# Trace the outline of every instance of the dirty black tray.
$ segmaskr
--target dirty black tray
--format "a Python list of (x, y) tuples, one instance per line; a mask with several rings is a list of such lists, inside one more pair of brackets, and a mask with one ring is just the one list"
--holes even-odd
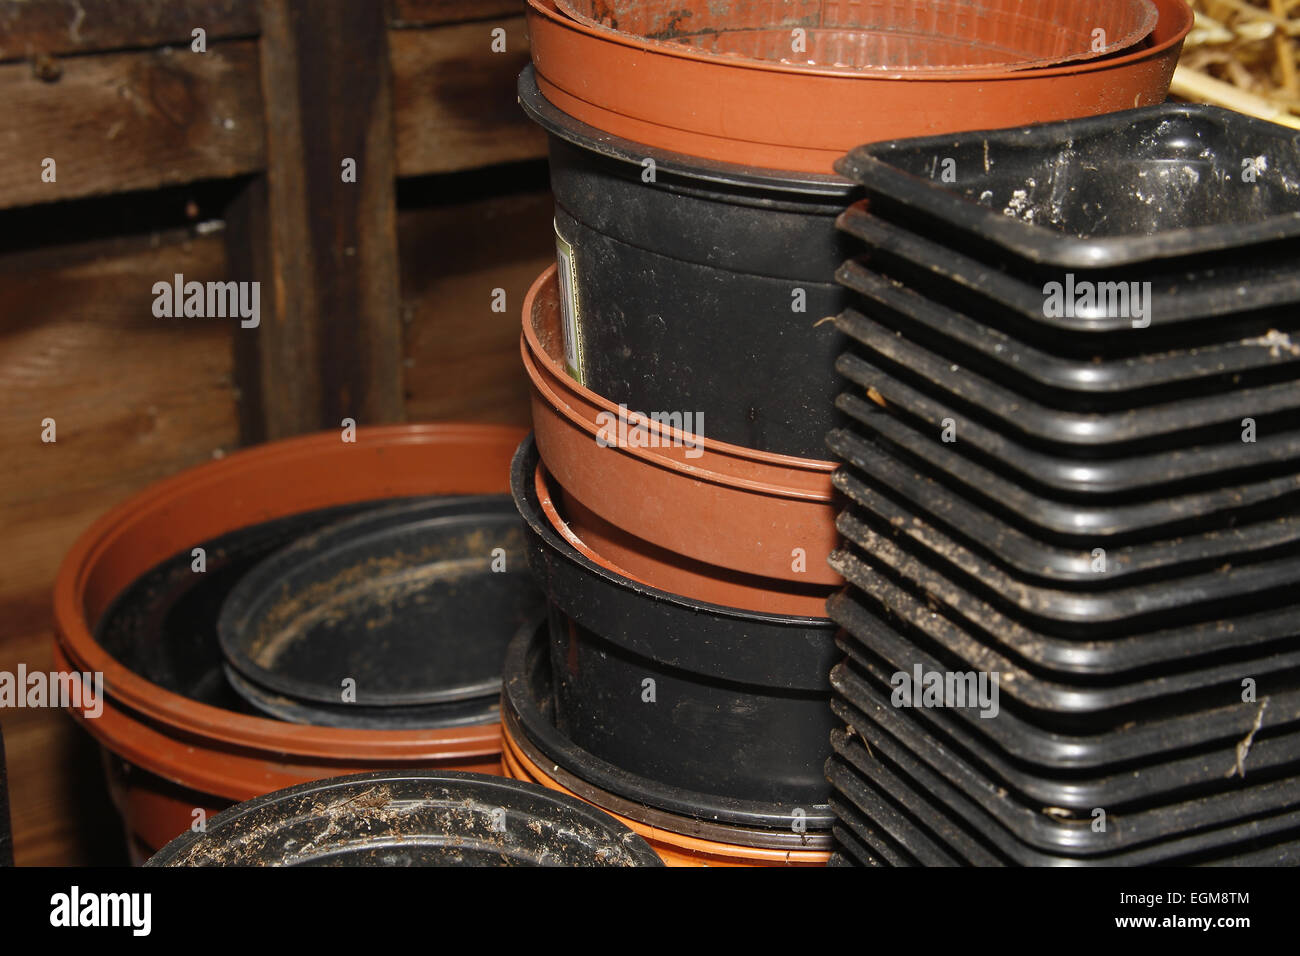
[[(828, 446), (850, 463), (834, 475), (835, 487), (862, 506), (891, 521), (917, 516), (942, 527), (943, 531), (972, 546), (1016, 574), (1050, 582), (1087, 584), (1091, 588), (1105, 589), (1125, 577), (1159, 571), (1162, 577), (1171, 576), (1179, 566), (1236, 561), (1245, 555), (1300, 542), (1300, 501), (1293, 502), (1290, 509), (1261, 521), (1195, 534), (1181, 535), (1132, 544), (1114, 545), (1101, 541), (1065, 548), (1044, 542), (1001, 520), (997, 515), (880, 450), (866, 446), (850, 448), (836, 440), (833, 432)], [(920, 523), (897, 526), (920, 543), (941, 552), (950, 550), (942, 540), (931, 538)], [(1106, 546), (1104, 567), (1098, 567), (1089, 545)], [(885, 495), (905, 499), (906, 508), (897, 506)]]
[(962, 419), (979, 419), (1004, 434), (1057, 449), (1059, 454), (1095, 457), (1126, 454), (1125, 447), (1137, 442), (1182, 447), (1193, 443), (1197, 435), (1222, 436), (1226, 426), (1240, 443), (1241, 419), (1254, 417), (1265, 432), (1271, 416), (1293, 415), (1300, 402), (1300, 387), (1294, 379), (1250, 388), (1239, 387), (1227, 393), (1206, 395), (1192, 382), (1178, 398), (1167, 398), (1159, 404), (1105, 412), (1081, 412), (1049, 407), (939, 355), (859, 313), (850, 312), (840, 317), (840, 325), (857, 339), (856, 354), (895, 377), (905, 376), (919, 389), (964, 411)]
[(864, 456), (885, 453), (916, 468), (918, 473), (973, 500), (986, 510), (1026, 530), (1041, 540), (1077, 547), (1113, 546), (1122, 541), (1148, 541), (1158, 533), (1170, 537), (1186, 532), (1233, 527), (1242, 515), (1257, 513), (1274, 514), (1294, 507), (1296, 493), (1300, 491), (1300, 471), (1256, 482), (1110, 505), (1043, 497), (961, 454), (955, 445), (930, 441), (901, 421), (855, 395), (841, 395), (840, 406), (855, 421), (853, 427), (832, 431), (827, 440), (828, 447), (853, 467)]
[(826, 777), (836, 791), (848, 799), (848, 805), (837, 799), (831, 806), (838, 818), (853, 832), (864, 838), (873, 832), (888, 834), (896, 846), (919, 866), (942, 867), (962, 865), (965, 861), (951, 850), (942, 840), (936, 839), (923, 828), (916, 825), (877, 793), (862, 786), (857, 776), (847, 771), (833, 756), (826, 764)]
[(1269, 559), (1104, 590), (1088, 591), (1041, 587), (1029, 584), (947, 537), (907, 510), (880, 499), (872, 504), (889, 521), (897, 518), (911, 523), (901, 529), (905, 535), (918, 539), (925, 552), (925, 561), (912, 560), (891, 541), (848, 512), (840, 516), (839, 531), (877, 559), (893, 556), (892, 560), (927, 580), (926, 590), (947, 599), (948, 583), (937, 572), (956, 568), (970, 585), (1027, 623), (1033, 623), (1048, 632), (1075, 633), (1085, 625), (1098, 638), (1149, 630), (1153, 616), (1192, 623), (1225, 616), (1225, 603), (1252, 598), (1261, 607), (1293, 603), (1293, 587), (1300, 578), (1300, 553), (1280, 558), (1270, 551)]
[[(1202, 344), (1238, 340), (1247, 328), (1263, 335), (1275, 321), (1289, 328), (1295, 321), (1290, 308), (1300, 297), (1300, 282), (1293, 266), (1300, 253), (1300, 243), (1294, 240), (1231, 257), (1231, 253), (1213, 253), (1197, 264), (1184, 259), (1151, 267), (1070, 272), (1047, 268), (1016, 273), (1007, 270), (1006, 265), (973, 257), (968, 249), (954, 248), (951, 234), (938, 230), (924, 235), (910, 218), (905, 225), (868, 213), (862, 203), (850, 207), (836, 220), (839, 229), (865, 243), (863, 258), (873, 267), (952, 307), (974, 310), (981, 319), (1047, 345), (1049, 332), (1069, 339), (1058, 346), (1077, 348), (1103, 336), (1111, 349), (1122, 350), (1127, 335), (1133, 348), (1145, 348), (1147, 341), (1133, 333), (1158, 335), (1176, 330)], [(1108, 283), (1122, 282), (1131, 296), (1136, 281), (1143, 296), (1143, 317), (1133, 308), (1127, 316), (1097, 307), (1084, 316), (1046, 316), (1047, 283), (1059, 283), (1062, 296), (1070, 289), (1083, 290), (1089, 282), (1098, 290), (1110, 290)]]
[[(1074, 675), (1044, 675), (1010, 657), (999, 632), (987, 627), (984, 633), (999, 634), (992, 642), (972, 634), (973, 627), (958, 614), (937, 613), (926, 591), (919, 595), (896, 585), (883, 574), (870, 572), (866, 563), (840, 551), (832, 555), (832, 564), (851, 584), (913, 628), (906, 642), (918, 651), (929, 650), (939, 656), (950, 655), (966, 669), (1002, 673), (1007, 694), (1048, 721), (1055, 715), (1087, 715), (1095, 718), (1101, 713), (1195, 693), (1208, 700), (1227, 700), (1245, 677), (1261, 680), (1300, 668), (1300, 647), (1289, 641), (1270, 648), (1248, 648), (1256, 656), (1236, 655), (1229, 659), (1213, 658), (1199, 664), (1165, 665), (1156, 676), (1115, 677), (1102, 683), (1100, 677), (1085, 683)], [(874, 647), (891, 643), (894, 635), (873, 633)]]
[[(1300, 235), (1300, 132), (1213, 106), (1164, 104), (1129, 111), (1020, 128), (888, 141), (858, 147), (836, 164), (837, 172), (862, 184), (872, 202), (941, 223), (945, 234), (967, 236), (1025, 261), (1075, 268), (1114, 267), (1161, 258), (1219, 252)], [(1242, 157), (1263, 157), (1255, 182), (1243, 178)], [(952, 187), (941, 183), (942, 159), (953, 159), (958, 174)]]
[(838, 824), (832, 828), (832, 833), (839, 847), (830, 857), (827, 862), (827, 867), (869, 867), (884, 866), (888, 867), (911, 866), (911, 863), (892, 862), (889, 857), (872, 849), (852, 831)]
[(1177, 839), (1181, 834), (1222, 827), (1287, 810), (1300, 796), (1300, 776), (1283, 776), (1255, 784), (1246, 779), (1239, 788), (1209, 796), (1191, 798), (1166, 805), (1124, 813), (1107, 811), (1105, 830), (1093, 829), (1091, 812), (1076, 817), (1047, 812), (1051, 808), (1033, 807), (1014, 796), (997, 780), (988, 778), (937, 740), (919, 731), (910, 719), (887, 706), (850, 723), (860, 740), (846, 740), (835, 751), (850, 760), (863, 775), (869, 775), (877, 786), (876, 763), (868, 748), (886, 751), (886, 737), (918, 757), (953, 786), (975, 802), (1007, 832), (1026, 845), (1051, 853), (1084, 856), (1126, 854), (1141, 846)]
[[(1257, 847), (1263, 840), (1293, 840), (1300, 823), (1300, 810), (1283, 809), (1192, 832), (1194, 821), (1189, 821), (1188, 835), (1180, 833), (1136, 848), (1101, 854), (1078, 853), (1061, 848), (1052, 853), (1028, 844), (1002, 824), (982, 803), (996, 804), (1000, 794), (985, 802), (955, 786), (879, 728), (874, 726), (869, 752), (858, 734), (832, 733), (832, 745), (856, 791), (867, 790), (878, 794), (873, 777), (879, 754), (894, 764), (896, 778), (908, 785), (898, 791), (901, 808), (912, 824), (921, 826), (932, 835), (956, 824), (1014, 864), (1028, 866), (1129, 866), (1182, 863), (1234, 858), (1245, 847)], [(843, 705), (836, 701), (837, 713)]]
[[(1239, 695), (1203, 694), (1184, 701), (1179, 709), (1149, 707), (1145, 714), (1088, 720), (1085, 714), (1054, 727), (1023, 713), (1014, 697), (1007, 700), (999, 689), (999, 710), (996, 718), (980, 718), (978, 708), (950, 708), (952, 714), (971, 726), (1009, 757), (1049, 770), (1074, 771), (1103, 768), (1118, 769), (1134, 764), (1151, 763), (1156, 754), (1167, 760), (1180, 753), (1205, 749), (1221, 743), (1236, 743), (1267, 728), (1289, 728), (1300, 720), (1300, 675), (1293, 671), (1262, 682), (1258, 702), (1243, 702)], [(829, 609), (849, 635), (840, 642), (841, 650), (864, 666), (876, 666), (885, 681), (898, 672), (913, 673), (917, 664), (925, 671), (948, 672), (954, 665), (935, 656), (913, 639), (907, 639), (876, 610), (868, 607), (848, 590), (828, 600)]]
[[(1139, 343), (1145, 351), (1107, 360), (1100, 342), (1085, 357), (1063, 357), (1028, 343), (932, 299), (853, 260), (839, 268), (836, 279), (861, 296), (860, 308), (874, 319), (942, 353), (944, 357), (976, 369), (1016, 390), (1039, 396), (1046, 404), (1063, 400), (1105, 408), (1146, 403), (1145, 395), (1154, 395), (1194, 383), (1199, 392), (1232, 389), (1243, 378), (1283, 374), (1300, 359), (1300, 339), (1292, 340), (1280, 332), (1272, 336), (1251, 336), (1196, 348), (1185, 348), (1175, 341), (1164, 352), (1152, 349), (1164, 344), (1146, 335)], [(859, 321), (861, 314), (849, 309), (836, 320), (841, 333), (870, 345), (871, 328)]]
[[(1252, 776), (1278, 768), (1300, 770), (1300, 725), (1251, 737), (1251, 747), (1241, 750), (1231, 741), (1166, 759), (1156, 754), (1149, 763), (1134, 764), (1117, 771), (1096, 771), (1082, 775), (1035, 767), (1003, 753), (983, 734), (973, 731), (943, 708), (919, 708), (913, 711), (917, 732), (968, 760), (982, 774), (1001, 781), (1028, 804), (1074, 811), (1086, 815), (1099, 806), (1115, 812), (1170, 802), (1174, 795), (1227, 790), (1240, 773)], [(856, 727), (856, 711), (867, 716), (892, 707), (888, 674), (862, 654), (832, 669), (832, 684), (839, 697), (831, 704), (837, 716)]]
[[(871, 781), (888, 802), (860, 787), (861, 771), (845, 764), (840, 756), (832, 756), (826, 763), (826, 774), (838, 794), (849, 798), (849, 803), (832, 796), (831, 807), (846, 826), (864, 839), (870, 834), (881, 829), (896, 839), (901, 829), (891, 821), (891, 817), (906, 819), (906, 814), (899, 810), (907, 802), (898, 798), (909, 785), (897, 777), (880, 761), (872, 765)], [(1002, 865), (1003, 860), (968, 835), (961, 827), (938, 822), (931, 829), (940, 846), (948, 850), (959, 863), (986, 866)], [(843, 730), (832, 731), (832, 740)], [(837, 708), (836, 716), (844, 719)]]
[[(1197, 451), (1211, 443), (1218, 467), (1228, 467), (1232, 447), (1240, 460), (1253, 445), (1242, 441), (1242, 418), (1256, 418), (1260, 447), (1281, 432), (1294, 441), (1295, 432), (1285, 431), (1296, 421), (1293, 405), (1300, 393), (1295, 382), (1276, 383), (1252, 394), (1240, 393), (1176, 402), (1114, 415), (1074, 415), (1047, 409), (931, 355), (923, 358), (918, 347), (906, 345), (890, 332), (876, 342), (896, 355), (912, 353), (906, 364), (908, 382), (900, 374), (898, 361), (885, 354), (864, 348), (842, 354), (835, 369), (852, 383), (876, 391), (886, 402), (929, 421), (926, 411), (940, 408), (955, 424), (956, 441), (968, 440), (971, 433), (990, 434), (1056, 459), (1064, 470), (1076, 465), (1111, 470), (1132, 459), (1134, 452), (1150, 450), (1171, 459)], [(917, 376), (935, 374), (935, 379), (923, 381)]]
[[(1155, 628), (1117, 637), (1102, 637), (1086, 626), (1071, 634), (1051, 634), (1030, 626), (1014, 614), (1007, 613), (943, 575), (912, 560), (903, 551), (882, 539), (878, 550), (868, 553), (854, 542), (835, 561), (856, 561), (850, 568), (861, 591), (876, 595), (898, 593), (900, 600), (912, 600), (911, 595), (924, 595), (925, 607), (933, 611), (942, 606), (949, 617), (962, 623), (982, 641), (1002, 647), (1028, 664), (1068, 680), (1073, 675), (1114, 676), (1176, 661), (1181, 670), (1205, 662), (1206, 657), (1243, 656), (1258, 646), (1280, 643), (1296, 635), (1298, 610), (1293, 603), (1267, 610), (1251, 605), (1242, 613), (1171, 627), (1157, 621)], [(847, 478), (842, 472), (835, 479), (838, 486)], [(887, 567), (889, 576), (878, 573)]]
[[(1222, 442), (1105, 459), (1069, 458), (1020, 443), (948, 404), (932, 399), (856, 355), (845, 354), (836, 362), (836, 370), (847, 380), (878, 396), (890, 413), (906, 412), (916, 430), (931, 441), (939, 441), (946, 422), (955, 424), (956, 443), (1042, 486), (1063, 493), (1096, 494), (1126, 492), (1157, 487), (1212, 479), (1217, 485), (1238, 484), (1262, 477), (1276, 477), (1279, 471), (1295, 472), (1300, 453), (1300, 431), (1262, 431), (1254, 443), (1241, 442), (1241, 427), (1224, 426)], [(836, 406), (856, 419), (854, 406), (841, 395)]]
[[(507, 643), (523, 624), (540, 619), (544, 600), (528, 575), (521, 523), (508, 495), (434, 498), (390, 507), (344, 521), (297, 541), (259, 565), (236, 586), (224, 603), (218, 629), (232, 687), (280, 718), (340, 726), (370, 726), (386, 707), (437, 727), (439, 708), (445, 707), (449, 727), (472, 721), (500, 694), (500, 663)], [(355, 700), (342, 702), (340, 689), (344, 678), (354, 679)]]

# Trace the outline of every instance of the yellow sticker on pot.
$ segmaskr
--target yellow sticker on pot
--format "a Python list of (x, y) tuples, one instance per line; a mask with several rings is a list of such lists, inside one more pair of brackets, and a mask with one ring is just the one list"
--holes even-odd
[(560, 233), (557, 221), (554, 225), (556, 240), (559, 290), (562, 319), (562, 335), (566, 370), (578, 383), (583, 384), (582, 361), (582, 346), (579, 320), (580, 310), (575, 259), (573, 247)]

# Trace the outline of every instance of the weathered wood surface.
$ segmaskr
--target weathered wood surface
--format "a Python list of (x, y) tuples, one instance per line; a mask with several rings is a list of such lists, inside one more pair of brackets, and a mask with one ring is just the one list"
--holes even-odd
[(209, 43), (216, 39), (256, 35), (258, 28), (256, 5), (248, 0), (0, 0), (0, 61), (39, 55), (77, 54), (120, 49), (192, 44), (194, 28), (202, 28)]
[[(529, 46), (523, 17), (509, 19), (469, 23), (429, 30), (400, 30), (391, 32), (391, 54), (393, 63), (398, 174), (408, 176), (449, 172), (546, 156), (546, 141), (541, 129), (527, 119), (517, 103), (516, 78), (529, 61)], [(494, 29), (505, 30), (505, 52), (492, 52)]]
[[(50, 670), (53, 633), (51, 590), (57, 567), (77, 536), (108, 508), (155, 480), (233, 449), (237, 443), (236, 391), (232, 381), (231, 343), (236, 320), (158, 319), (152, 313), (152, 283), (179, 273), (200, 281), (223, 279), (227, 269), (220, 237), (193, 238), (178, 232), (8, 254), (0, 263), (0, 443), (6, 458), (0, 473), (0, 524), (6, 545), (0, 553), (0, 670), (13, 672), (21, 660), (29, 669)], [(7, 709), (2, 713), (8, 756), (16, 859), (19, 865), (102, 862), (121, 851), (121, 833), (102, 794), (96, 749), (66, 715), (56, 710)], [(42, 443), (42, 419), (55, 419), (57, 442)]]
[[(207, 53), (159, 50), (78, 57), (60, 61), (61, 75), (50, 83), (37, 77), (28, 63), (0, 64), (0, 208), (4, 208), (236, 176), (262, 168), (265, 154), (256, 42), (244, 40), (210, 46)], [(45, 181), (46, 158), (54, 160), (54, 182)]]

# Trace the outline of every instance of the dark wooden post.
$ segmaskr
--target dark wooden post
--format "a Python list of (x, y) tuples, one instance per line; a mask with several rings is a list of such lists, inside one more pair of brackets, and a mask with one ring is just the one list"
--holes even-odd
[[(237, 349), (243, 401), (242, 430), (246, 442), (338, 426), (347, 417), (362, 425), (399, 421), (403, 418), (400, 305), (396, 235), (394, 129), (385, 4), (349, 0), (260, 0), (261, 28), (260, 66), (266, 130), (266, 172), (255, 179), (229, 212), (229, 241), (236, 278), (261, 281), (261, 323), (258, 329), (240, 329)], [(355, 161), (355, 182), (344, 181), (344, 161)]]

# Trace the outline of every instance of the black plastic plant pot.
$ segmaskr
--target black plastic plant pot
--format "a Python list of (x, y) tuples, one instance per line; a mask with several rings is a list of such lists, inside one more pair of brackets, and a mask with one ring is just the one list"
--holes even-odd
[(385, 508), (340, 523), (299, 540), (260, 564), (235, 587), (223, 607), (218, 630), (232, 686), (256, 705), (282, 719), (321, 725), (381, 728), (459, 726), (490, 721), (500, 689), (500, 668), (506, 644), (520, 627), (541, 617), (544, 604), (527, 571), (521, 525), (508, 495), (432, 499)]
[(125, 665), (149, 681), (196, 702), (243, 714), (261, 713), (246, 699), (234, 691), (228, 681), (216, 626), (224, 603), (240, 581), (264, 560), (301, 537), (313, 534), (333, 523), (393, 505), (392, 499), (307, 512), (249, 526), (200, 543), (207, 557), (205, 574), (193, 573), (193, 556), (189, 550), (176, 554), (136, 580), (113, 601), (94, 627), (96, 641)]
[[(652, 657), (635, 654), (581, 626), (566, 615), (553, 611), (549, 625), (558, 727), (582, 748), (616, 765), (675, 786), (740, 798), (802, 805), (825, 802), (820, 768), (825, 756), (824, 742), (833, 723), (826, 709), (829, 692), (770, 686), (781, 682), (779, 661), (772, 661), (772, 677), (762, 684), (736, 684), (686, 660), (672, 666)], [(700, 620), (697, 633), (702, 641), (710, 640), (708, 620)], [(730, 643), (734, 653), (744, 654), (743, 637)]]
[(642, 413), (689, 412), (701, 414), (704, 436), (752, 449), (813, 458), (821, 455), (820, 437), (835, 421), (833, 360), (843, 344), (832, 323), (820, 321), (846, 307), (850, 293), (835, 282), (835, 271), (857, 244), (835, 228), (835, 219), (853, 197), (855, 186), (839, 177), (748, 169), (657, 150), (607, 135), (573, 119), (544, 100), (530, 65), (519, 77), (519, 99), (527, 114), (548, 132), (570, 374), (600, 395)]
[(561, 539), (540, 509), (533, 478), (538, 458), (531, 438), (522, 445), (512, 466), (512, 491), (528, 530), (527, 557), (550, 603), (557, 727), (577, 745), (623, 770), (677, 787), (734, 799), (807, 808), (825, 802), (825, 783), (821, 771), (830, 726), (828, 672), (838, 655), (834, 643), (835, 628), (828, 620), (763, 614), (705, 604), (640, 585), (591, 563)]
[(836, 164), (838, 171), (862, 184), (877, 208), (902, 211), (941, 230), (950, 241), (974, 241), (1017, 260), (1066, 268), (1111, 268), (1180, 256), (1213, 254), (1300, 237), (1300, 197), (1293, 184), (1300, 179), (1300, 132), (1213, 106), (1165, 104), (1135, 110), (1020, 128), (882, 142), (860, 147)]
[(528, 783), (477, 774), (442, 771), (382, 771), (328, 779), (288, 788), (235, 806), (210, 819), (204, 832), (188, 831), (161, 849), (146, 866), (663, 866), (662, 861), (642, 838), (601, 811), (581, 801)]
[(805, 807), (749, 801), (690, 791), (628, 772), (582, 749), (557, 728), (548, 627), (544, 624), (530, 633), (522, 633), (510, 644), (505, 665), (502, 720), (512, 744), (565, 789), (613, 814), (668, 832), (725, 844), (768, 849), (818, 850), (828, 848), (829, 809), (823, 804)]

